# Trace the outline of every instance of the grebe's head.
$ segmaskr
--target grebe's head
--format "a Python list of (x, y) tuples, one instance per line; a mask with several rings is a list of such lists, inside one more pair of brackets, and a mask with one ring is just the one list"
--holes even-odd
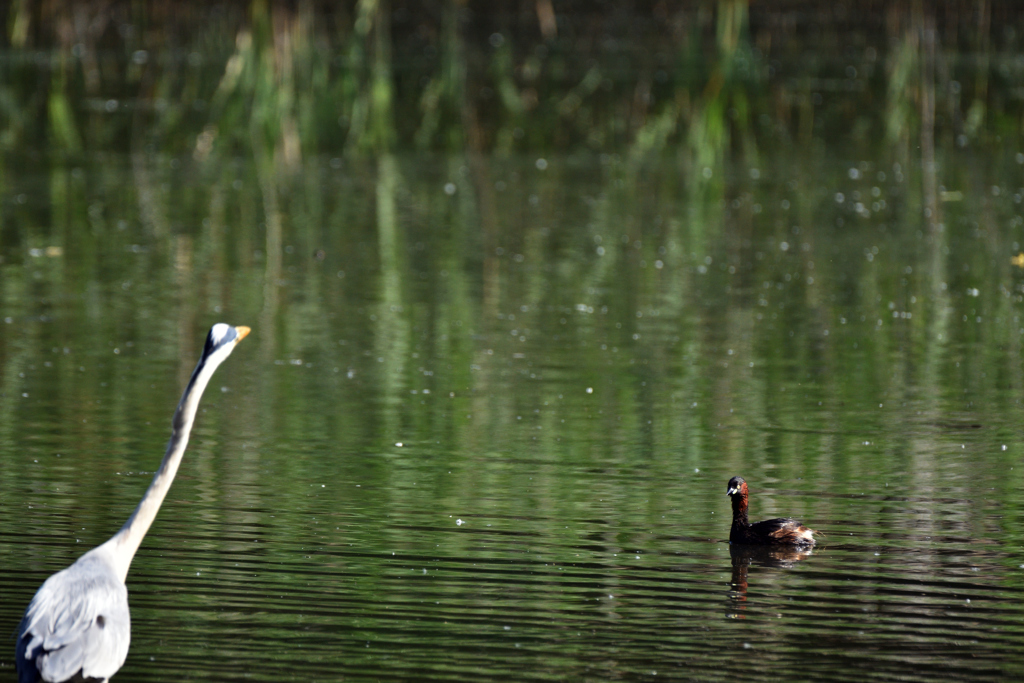
[(728, 481), (727, 490), (727, 495), (731, 496), (739, 494), (742, 495), (747, 495), (747, 486), (745, 481), (742, 477), (736, 476)]

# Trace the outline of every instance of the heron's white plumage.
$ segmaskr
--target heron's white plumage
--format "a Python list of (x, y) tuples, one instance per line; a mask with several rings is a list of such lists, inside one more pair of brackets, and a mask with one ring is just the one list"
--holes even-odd
[(229, 334), (233, 336), (232, 337), (236, 335), (235, 328), (229, 325), (222, 323), (216, 323), (211, 329), (209, 335), (215, 346), (219, 346)]

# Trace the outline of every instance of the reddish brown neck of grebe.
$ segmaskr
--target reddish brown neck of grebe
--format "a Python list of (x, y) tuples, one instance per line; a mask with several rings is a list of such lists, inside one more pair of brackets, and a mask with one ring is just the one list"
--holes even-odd
[(748, 497), (749, 495), (747, 483), (740, 477), (734, 477), (729, 483), (727, 492), (730, 497), (733, 511), (733, 521), (745, 526), (749, 526), (748, 515)]

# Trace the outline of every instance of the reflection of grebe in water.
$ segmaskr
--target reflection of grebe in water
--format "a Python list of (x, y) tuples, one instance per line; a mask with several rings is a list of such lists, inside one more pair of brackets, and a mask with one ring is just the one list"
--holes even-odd
[[(798, 562), (812, 555), (812, 548), (808, 546), (770, 546), (742, 545), (730, 544), (730, 552), (732, 563), (732, 570), (730, 598), (735, 602), (745, 602), (748, 585), (747, 581), (749, 565), (787, 569), (793, 567)], [(738, 615), (732, 614), (733, 618), (743, 618)], [(744, 608), (737, 605), (738, 610)]]
[(813, 546), (815, 542), (812, 530), (792, 518), (777, 518), (751, 524), (748, 520), (748, 505), (749, 491), (744, 478), (736, 476), (728, 482), (727, 493), (731, 498), (733, 513), (733, 520), (730, 533), (730, 544), (737, 544), (771, 546)]
[[(813, 531), (792, 518), (777, 518), (751, 524), (748, 519), (748, 487), (743, 477), (734, 477), (729, 481), (727, 492), (731, 499), (733, 511), (733, 520), (730, 532), (730, 553), (732, 561), (732, 572), (730, 598), (733, 610), (743, 610), (748, 587), (747, 578), (750, 565), (779, 568), (791, 568), (798, 562), (810, 556), (815, 542)], [(732, 610), (728, 616), (735, 618), (745, 618), (740, 614)]]

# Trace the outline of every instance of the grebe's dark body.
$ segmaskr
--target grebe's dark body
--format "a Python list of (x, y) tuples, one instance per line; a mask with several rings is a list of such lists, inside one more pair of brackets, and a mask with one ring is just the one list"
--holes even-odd
[(749, 493), (747, 484), (743, 477), (732, 477), (728, 484), (727, 493), (731, 498), (733, 513), (733, 520), (730, 532), (730, 542), (735, 544), (773, 546), (813, 546), (815, 542), (813, 531), (794, 519), (790, 518), (779, 518), (762, 521), (752, 524), (748, 521), (748, 505)]

